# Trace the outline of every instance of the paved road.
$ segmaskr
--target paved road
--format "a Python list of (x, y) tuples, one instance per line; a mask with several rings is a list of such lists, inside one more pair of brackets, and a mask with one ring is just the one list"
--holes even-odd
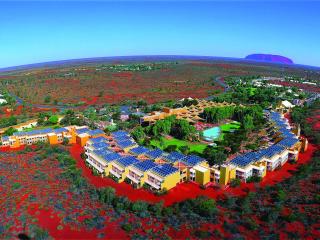
[(71, 106), (65, 105), (49, 105), (35, 104), (29, 103), (25, 101), (19, 97), (11, 93), (10, 94), (11, 96), (15, 98), (18, 106), (21, 105), (25, 104), (27, 106), (43, 109), (54, 109), (54, 108), (62, 110), (67, 109), (74, 108), (76, 108)]

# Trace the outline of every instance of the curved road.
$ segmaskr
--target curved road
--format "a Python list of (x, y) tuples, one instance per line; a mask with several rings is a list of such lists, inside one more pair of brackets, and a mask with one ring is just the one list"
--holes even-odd
[(76, 107), (65, 105), (49, 105), (35, 104), (29, 103), (25, 101), (21, 98), (11, 93), (10, 94), (11, 96), (15, 98), (18, 106), (24, 104), (28, 106), (43, 109), (52, 109), (56, 108), (62, 110), (67, 109), (74, 108)]

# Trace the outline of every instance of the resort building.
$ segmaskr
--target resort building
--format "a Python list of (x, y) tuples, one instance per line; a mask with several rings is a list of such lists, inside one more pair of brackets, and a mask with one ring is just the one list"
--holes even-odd
[(91, 138), (101, 137), (105, 136), (105, 134), (102, 130), (98, 129), (91, 130), (87, 127), (82, 127), (79, 129), (77, 129), (76, 134), (77, 132), (76, 141), (80, 146), (84, 147), (87, 141)]
[(173, 109), (169, 108), (165, 108), (160, 112), (161, 111), (156, 111), (152, 112), (148, 115), (144, 116), (140, 118), (140, 123), (143, 124), (152, 124), (159, 120), (161, 120), (169, 116), (175, 115), (177, 119), (184, 119), (191, 123), (194, 123), (203, 120), (199, 115), (203, 112), (205, 108), (212, 107), (217, 107), (232, 106), (236, 105), (233, 103), (229, 103), (225, 102), (221, 103), (204, 100), (198, 99), (195, 100), (199, 103), (196, 105), (192, 105), (188, 107), (177, 108)]
[(139, 188), (143, 186), (146, 180), (147, 176), (147, 174), (149, 171), (157, 166), (157, 164), (151, 160), (147, 160), (145, 161), (139, 162), (129, 166), (129, 172), (127, 176), (127, 177), (131, 182), (131, 184), (135, 187)]
[(109, 170), (109, 175), (112, 175), (119, 183), (124, 181), (127, 176), (128, 176), (129, 172), (129, 167), (134, 164), (139, 162), (140, 161), (133, 156), (127, 156), (125, 157), (119, 158), (111, 163), (110, 166), (111, 166)]
[(160, 190), (169, 190), (177, 185), (180, 181), (180, 176), (179, 169), (175, 167), (174, 167), (170, 164), (161, 164), (163, 165), (158, 165), (146, 173), (147, 177), (146, 175), (145, 183), (151, 187), (151, 189)]
[[(263, 158), (263, 155), (259, 152), (250, 152), (250, 153), (243, 155), (238, 156), (231, 160), (230, 163), (231, 164), (236, 167), (235, 170), (235, 177), (241, 179), (239, 180), (245, 181), (250, 177), (255, 176), (263, 178), (266, 174), (267, 165)], [(222, 176), (220, 176), (220, 179), (222, 179)]]
[(11, 136), (4, 136), (1, 138), (3, 147), (4, 146), (8, 146), (11, 148), (16, 148), (25, 145), (31, 145), (40, 142), (47, 142), (50, 144), (58, 144), (63, 143), (64, 139), (68, 139), (69, 143), (75, 143), (76, 139), (76, 132), (75, 127), (64, 127), (66, 128), (51, 129), (53, 128), (40, 129), (28, 131), (16, 132)]
[(86, 163), (88, 163), (90, 167), (91, 167), (101, 174), (102, 175), (106, 175), (105, 173), (105, 169), (107, 169), (113, 158), (112, 157), (110, 161), (110, 158), (107, 156), (113, 153), (112, 152), (108, 150), (104, 149), (102, 150), (96, 150), (90, 151), (90, 150), (85, 153), (87, 157), (86, 159)]
[(160, 160), (165, 154), (165, 152), (158, 148), (150, 150), (147, 152), (143, 154), (148, 158), (153, 160), (156, 161)]
[(146, 153), (150, 151), (151, 150), (147, 148), (142, 146), (138, 146), (138, 147), (131, 148), (129, 151), (129, 153), (135, 156), (140, 159), (146, 159), (147, 157)]

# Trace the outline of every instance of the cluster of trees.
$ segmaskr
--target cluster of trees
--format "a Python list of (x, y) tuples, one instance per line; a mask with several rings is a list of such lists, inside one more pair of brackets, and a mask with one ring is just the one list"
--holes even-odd
[(59, 119), (59, 117), (50, 112), (40, 112), (38, 115), (37, 124), (40, 126), (50, 125), (54, 125), (58, 123)]
[(17, 117), (13, 116), (8, 117), (6, 118), (7, 117), (0, 118), (0, 128), (3, 128), (12, 126), (17, 124)]
[(4, 135), (5, 136), (9, 136), (14, 135), (12, 134), (18, 131), (18, 130), (12, 127), (9, 127), (9, 128), (5, 130)]
[(145, 128), (138, 127), (133, 130), (132, 133), (133, 137), (138, 141), (143, 141), (141, 140), (142, 136), (144, 138), (148, 135), (150, 135), (157, 138), (158, 137), (162, 135), (170, 135), (178, 139), (186, 139), (195, 138), (195, 135), (196, 131), (195, 127), (189, 124), (189, 122), (183, 119), (177, 119), (176, 116), (172, 115), (173, 116), (166, 117), (165, 119), (157, 121), (154, 125), (149, 126)]
[(214, 123), (218, 123), (223, 120), (227, 119), (231, 119), (233, 117), (235, 110), (236, 107), (234, 106), (226, 106), (224, 107), (215, 107), (205, 108), (201, 116), (202, 117), (208, 122)]
[(302, 134), (303, 134), (309, 138), (307, 139), (313, 139), (316, 144), (320, 144), (320, 132), (313, 129), (313, 127), (310, 122), (307, 121), (306, 116), (310, 116), (314, 115), (315, 112), (320, 109), (320, 101), (319, 99), (315, 101), (310, 105), (302, 106), (297, 106), (292, 109), (291, 116), (293, 122), (300, 125)]
[[(268, 86), (262, 86), (258, 88), (252, 84), (252, 79), (256, 79), (258, 76), (241, 76), (241, 81), (239, 77), (233, 77), (225, 78), (225, 80), (232, 90), (214, 97), (213, 100), (220, 102), (230, 102), (246, 104), (251, 104), (253, 103), (258, 104), (265, 108), (272, 105), (276, 105), (278, 102), (284, 98), (289, 99), (295, 98), (295, 93), (298, 93), (298, 90), (294, 88), (289, 88), (293, 91), (290, 93), (287, 92), (288, 88), (286, 87), (281, 88)], [(302, 93), (298, 98), (303, 98), (304, 96)], [(254, 93), (252, 90), (254, 87)]]
[(67, 110), (65, 113), (65, 114), (64, 118), (61, 119), (60, 124), (63, 125), (67, 126), (70, 125), (83, 125), (85, 124), (83, 118), (80, 117), (76, 115), (76, 113), (72, 110)]
[(201, 117), (203, 117), (207, 122), (214, 123), (218, 123), (222, 121), (227, 119), (231, 119), (240, 122), (242, 126), (247, 132), (252, 130), (256, 127), (260, 127), (263, 123), (264, 125), (263, 111), (262, 107), (258, 105), (253, 105), (249, 106), (233, 106), (215, 107), (205, 108), (203, 112)]
[(220, 147), (215, 147), (208, 145), (203, 152), (203, 157), (207, 159), (208, 163), (212, 166), (213, 165), (220, 165), (224, 162), (225, 162), (228, 156), (224, 148)]

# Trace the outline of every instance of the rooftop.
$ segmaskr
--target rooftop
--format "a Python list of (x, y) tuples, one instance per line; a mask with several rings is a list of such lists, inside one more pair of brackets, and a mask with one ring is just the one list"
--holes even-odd
[(139, 147), (132, 148), (130, 151), (130, 153), (132, 153), (136, 155), (138, 155), (143, 154), (149, 151), (149, 149), (145, 147), (141, 146), (137, 146)]
[(170, 164), (164, 164), (162, 165), (158, 165), (151, 170), (153, 172), (156, 174), (161, 176), (164, 177), (168, 176), (180, 170), (178, 170), (178, 169), (174, 167)]
[(157, 166), (158, 165), (151, 160), (144, 160), (146, 161), (139, 162), (134, 164), (134, 167), (139, 170), (143, 172), (145, 172)]
[(162, 156), (165, 152), (158, 148), (154, 149), (149, 151), (150, 152), (145, 153), (145, 155), (153, 159), (160, 158), (158, 157)]
[(166, 156), (165, 155), (165, 159), (166, 159), (171, 162), (174, 162), (182, 160), (187, 157), (186, 156), (186, 155), (183, 154), (178, 152), (172, 152)]
[(125, 156), (127, 157), (123, 157), (117, 160), (116, 163), (117, 163), (124, 167), (127, 167), (134, 164), (139, 162), (139, 160), (132, 156)]

